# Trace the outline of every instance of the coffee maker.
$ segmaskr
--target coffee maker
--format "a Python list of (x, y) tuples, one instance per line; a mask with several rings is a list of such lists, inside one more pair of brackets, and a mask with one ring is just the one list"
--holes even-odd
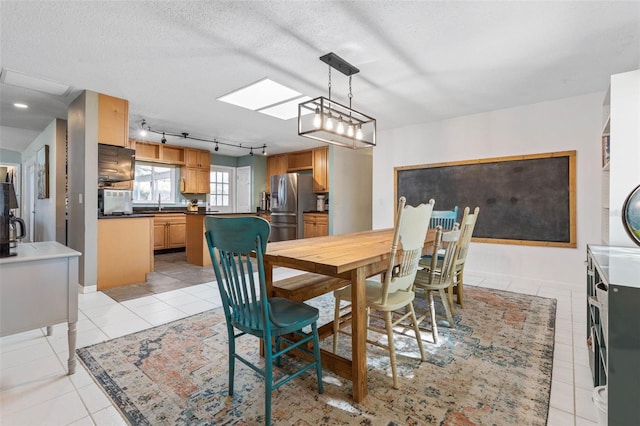
[[(11, 240), (11, 225), (14, 224), (14, 230), (16, 219), (10, 209), (18, 208), (17, 198), (12, 183), (8, 182), (4, 182), (0, 184), (0, 257), (8, 257), (17, 254), (10, 252)], [(24, 235), (24, 222), (20, 219), (21, 230)]]

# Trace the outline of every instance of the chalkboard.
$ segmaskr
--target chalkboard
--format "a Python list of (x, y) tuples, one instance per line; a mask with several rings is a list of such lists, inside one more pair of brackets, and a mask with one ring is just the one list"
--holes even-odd
[(433, 198), (436, 202), (434, 210), (451, 210), (456, 204), (459, 208), (458, 222), (462, 219), (462, 210), (469, 205), (471, 212), (477, 205), (480, 209), (474, 232), (474, 241), (497, 243), (566, 247), (576, 247), (575, 214), (575, 151), (561, 152), (422, 165), (395, 167), (395, 201), (401, 196), (406, 196), (408, 205), (417, 205)]

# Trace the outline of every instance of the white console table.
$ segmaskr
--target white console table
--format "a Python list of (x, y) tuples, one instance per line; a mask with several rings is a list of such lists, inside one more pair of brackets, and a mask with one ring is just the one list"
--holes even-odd
[(33, 243), (20, 243), (15, 250), (16, 256), (0, 258), (0, 337), (47, 326), (47, 334), (51, 335), (53, 324), (68, 322), (68, 344), (69, 348), (68, 371), (70, 375), (75, 373), (76, 328), (78, 316), (78, 258), (82, 254), (54, 241)]

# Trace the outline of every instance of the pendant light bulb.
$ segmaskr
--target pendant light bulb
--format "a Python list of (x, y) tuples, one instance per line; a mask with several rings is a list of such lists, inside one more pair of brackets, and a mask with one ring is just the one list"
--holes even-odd
[(332, 131), (334, 126), (333, 121), (333, 120), (330, 110), (327, 119), (326, 117), (324, 128), (328, 131)]
[(347, 128), (347, 136), (349, 137), (353, 137), (355, 132), (354, 131), (354, 126), (352, 121), (350, 119)]
[(142, 129), (140, 129), (139, 134), (141, 137), (145, 137), (147, 136), (147, 132), (143, 127)]
[(262, 155), (266, 156), (267, 154), (266, 149), (266, 145), (263, 145), (262, 151)]
[(363, 139), (363, 135), (361, 127), (361, 125), (358, 125), (355, 136), (357, 140), (361, 140)]
[(321, 126), (322, 121), (319, 107), (316, 107), (315, 113), (313, 121), (313, 126), (317, 129), (319, 129)]
[(345, 130), (344, 122), (343, 121), (342, 116), (340, 116), (338, 120), (338, 123), (336, 128), (336, 132), (341, 135), (344, 134)]

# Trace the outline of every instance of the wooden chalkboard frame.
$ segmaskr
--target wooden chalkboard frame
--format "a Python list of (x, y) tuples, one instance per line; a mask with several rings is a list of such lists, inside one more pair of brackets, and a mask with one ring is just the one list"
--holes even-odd
[[(551, 167), (559, 161), (565, 163), (558, 157), (566, 157), (568, 173), (565, 180), (564, 171), (559, 182), (552, 182), (553, 189), (561, 193), (560, 199), (568, 201), (568, 207), (564, 204), (556, 204), (564, 214), (563, 219), (559, 225), (561, 238), (540, 240), (515, 236), (511, 238), (485, 236), (472, 238), (472, 241), (488, 243), (575, 248), (577, 247), (576, 236), (576, 150), (569, 151), (479, 159), (440, 163), (394, 167), (394, 211), (397, 211), (397, 199), (405, 193), (400, 194), (398, 186), (404, 172), (421, 173), (426, 182), (448, 171), (443, 169), (436, 170), (436, 168), (458, 168), (453, 173), (469, 172), (469, 178), (473, 180), (473, 172), (482, 169), (481, 165), (486, 165), (491, 168), (492, 172), (509, 169), (517, 166), (521, 170), (531, 166), (530, 172), (540, 167)], [(476, 206), (480, 206), (479, 223), (483, 220), (483, 212), (486, 216), (490, 210), (484, 200), (478, 194), (478, 200), (468, 201), (463, 205), (456, 203), (461, 211), (468, 205), (472, 211)], [(517, 199), (525, 192), (529, 194), (537, 189), (530, 186), (515, 187), (508, 188), (514, 191), (513, 199)], [(519, 185), (506, 176), (500, 176), (492, 174), (490, 179), (498, 179), (511, 185)], [(521, 224), (514, 222), (509, 224), (512, 229), (531, 229), (530, 216), (527, 223), (521, 225), (529, 228), (518, 228)], [(541, 203), (555, 201), (542, 198)], [(543, 213), (545, 209), (542, 204), (539, 209)], [(544, 214), (534, 216), (542, 219)], [(520, 216), (512, 215), (517, 221)], [(438, 210), (438, 200), (434, 209)], [(510, 162), (518, 161), (518, 163), (503, 164)], [(526, 160), (535, 160), (530, 163)], [(526, 236), (524, 230), (522, 236)], [(404, 193), (408, 191), (401, 189)]]

